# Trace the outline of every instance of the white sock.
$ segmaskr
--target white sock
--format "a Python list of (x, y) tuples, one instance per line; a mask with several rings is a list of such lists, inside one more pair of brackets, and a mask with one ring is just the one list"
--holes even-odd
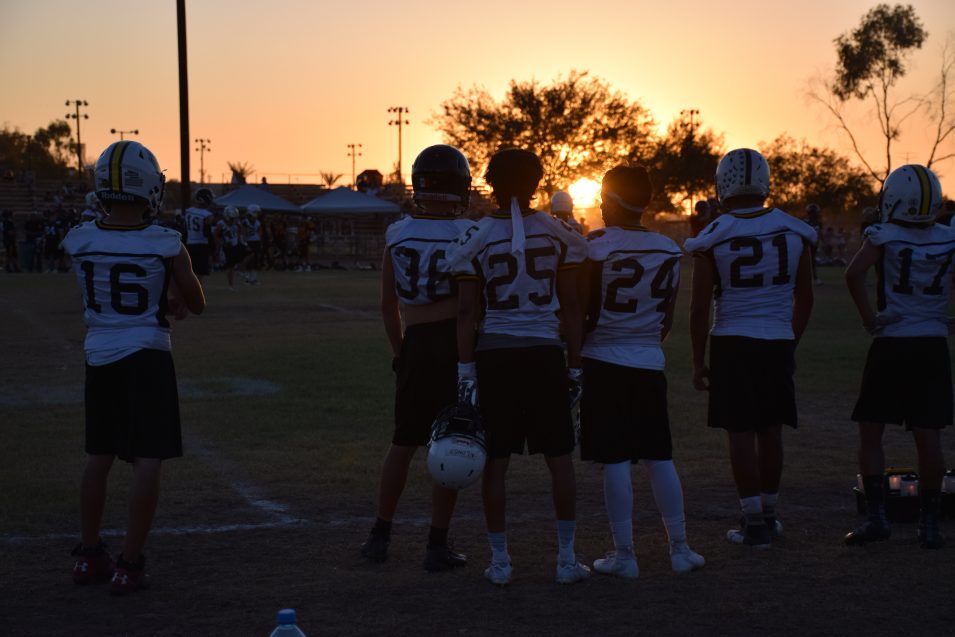
[(663, 461), (645, 460), (651, 486), (657, 508), (662, 518), (671, 544), (686, 543), (684, 504), (683, 495), (680, 480), (672, 460)]
[(632, 518), (633, 504), (633, 494), (630, 467), (630, 460), (624, 462), (604, 465), (604, 487), (605, 503), (609, 517), (614, 544), (618, 554), (631, 554), (633, 543)]
[(576, 558), (574, 549), (576, 525), (576, 520), (557, 520), (559, 554), (558, 558), (561, 563), (571, 563), (576, 562)]
[(760, 496), (750, 496), (739, 500), (742, 511), (748, 524), (763, 524), (763, 516), (762, 501)]
[(502, 563), (510, 563), (510, 558), (507, 549), (506, 532), (488, 532), (487, 534), (492, 553), (492, 562)]

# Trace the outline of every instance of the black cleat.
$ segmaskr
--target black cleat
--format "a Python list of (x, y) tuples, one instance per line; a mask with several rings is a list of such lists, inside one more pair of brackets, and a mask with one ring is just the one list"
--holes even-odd
[(923, 513), (920, 520), (918, 531), (919, 544), (922, 549), (940, 549), (944, 547), (945, 543), (945, 539), (938, 527), (938, 516), (934, 513)]
[(846, 535), (844, 541), (847, 546), (861, 546), (869, 542), (883, 541), (890, 539), (891, 531), (889, 525), (883, 519), (870, 519)]
[(465, 566), (467, 562), (466, 556), (462, 554), (453, 552), (448, 545), (427, 545), (426, 558), (424, 562), (424, 567), (427, 572), (437, 572), (451, 570), (457, 567)]
[(363, 557), (375, 562), (384, 562), (388, 556), (388, 549), (390, 542), (390, 537), (379, 535), (372, 533), (365, 542), (361, 545), (361, 553)]

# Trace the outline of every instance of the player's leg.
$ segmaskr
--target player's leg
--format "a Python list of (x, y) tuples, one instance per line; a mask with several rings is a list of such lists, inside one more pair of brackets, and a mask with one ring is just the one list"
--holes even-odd
[(859, 469), (863, 479), (864, 497), (866, 502), (867, 518), (865, 522), (845, 536), (845, 544), (850, 545), (861, 545), (867, 542), (884, 540), (890, 538), (890, 528), (886, 517), (885, 508), (884, 480), (885, 460), (882, 442), (885, 424), (859, 421), (860, 444), (858, 453)]
[(398, 502), (406, 484), (410, 464), (418, 446), (391, 444), (382, 465), (378, 494), (378, 509), (377, 518), (368, 538), (361, 548), (361, 552), (364, 557), (378, 562), (386, 560), (392, 524)]
[(633, 494), (631, 474), (631, 461), (627, 460), (622, 462), (603, 464), (603, 480), (605, 504), (609, 519), (614, 546), (614, 552), (610, 553), (604, 558), (600, 558), (594, 561), (594, 568), (598, 573), (609, 574), (631, 579), (639, 577), (639, 570), (633, 547)]
[(506, 536), (506, 475), (509, 464), (509, 457), (488, 457), (482, 477), (482, 498), (488, 539), (492, 554), (490, 566), (485, 570), (485, 575), (492, 583), (502, 585), (510, 582), (512, 574), (511, 560), (508, 550)]
[(80, 494), (81, 542), (74, 548), (72, 555), (78, 558), (74, 566), (73, 575), (74, 582), (81, 584), (104, 582), (112, 576), (113, 564), (106, 547), (99, 534), (106, 500), (108, 477), (114, 459), (114, 455), (100, 454), (89, 454), (81, 479)]
[(701, 568), (706, 564), (704, 558), (689, 547), (686, 536), (684, 502), (681, 482), (672, 460), (644, 460), (646, 465), (655, 503), (664, 523), (668, 537), (672, 569), (677, 572), (687, 572)]
[(941, 494), (941, 484), (945, 468), (939, 429), (912, 428), (918, 453), (920, 504), (920, 515), (918, 533), (921, 548), (938, 549), (944, 547), (945, 539), (939, 529), (938, 523)]
[(756, 440), (759, 465), (760, 483), (760, 493), (763, 515), (767, 526), (774, 538), (780, 536), (783, 528), (776, 515), (776, 508), (783, 467), (784, 454), (783, 449), (782, 429), (780, 425), (758, 430)]
[(111, 595), (123, 595), (149, 586), (149, 578), (145, 571), (145, 556), (143, 552), (148, 535), (152, 525), (159, 497), (161, 466), (162, 461), (157, 458), (136, 458), (133, 462), (133, 477), (128, 496), (128, 516), (126, 536), (122, 553), (118, 557), (110, 588)]
[(728, 431), (728, 437), (731, 466), (743, 515), (742, 528), (728, 531), (726, 536), (729, 541), (739, 544), (744, 544), (760, 548), (765, 548), (771, 545), (771, 534), (765, 523), (762, 506), (759, 458), (756, 448), (756, 433), (752, 431)]

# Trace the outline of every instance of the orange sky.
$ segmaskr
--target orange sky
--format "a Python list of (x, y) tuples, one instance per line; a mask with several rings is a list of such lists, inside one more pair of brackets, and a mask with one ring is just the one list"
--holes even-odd
[[(843, 150), (849, 148), (826, 116), (805, 98), (808, 80), (833, 68), (833, 38), (856, 25), (875, 0), (808, 0), (800, 2), (729, 0), (721, 2), (614, 0), (595, 2), (489, 0), (470, 4), (427, 0), (344, 2), (276, 0), (267, 3), (218, 0), (188, 0), (191, 137), (211, 138), (212, 152), (205, 155), (206, 170), (215, 182), (228, 175), (226, 161), (248, 161), (272, 182), (316, 182), (319, 170), (344, 173), (342, 184), (352, 181), (346, 143), (364, 144), (356, 166), (390, 172), (397, 157), (397, 129), (388, 126), (388, 106), (410, 107), (411, 126), (405, 127), (403, 165), (406, 178), (417, 150), (442, 140), (425, 121), (458, 86), (482, 85), (499, 98), (512, 78), (548, 81), (573, 69), (588, 70), (648, 106), (663, 126), (685, 108), (699, 108), (704, 126), (725, 133), (728, 146), (754, 146), (784, 133)], [(140, 129), (139, 140), (151, 148), (171, 178), (179, 178), (178, 103), (175, 12), (174, 0), (3, 0), (0, 6), (0, 123), (29, 132), (67, 114), (65, 99), (87, 99), (89, 119), (82, 122), (82, 137), (91, 159), (114, 138), (109, 129)], [(925, 93), (935, 82), (945, 35), (955, 30), (955, 3), (950, 0), (912, 1), (929, 33), (928, 43), (912, 58), (910, 75), (899, 89)], [(923, 161), (928, 155), (924, 121), (913, 123), (898, 145), (898, 160)], [(949, 197), (955, 190), (955, 160), (936, 166)], [(872, 158), (878, 156), (878, 139), (864, 137)], [(192, 178), (199, 179), (199, 156), (193, 152)], [(866, 110), (856, 111), (857, 123), (866, 121)]]

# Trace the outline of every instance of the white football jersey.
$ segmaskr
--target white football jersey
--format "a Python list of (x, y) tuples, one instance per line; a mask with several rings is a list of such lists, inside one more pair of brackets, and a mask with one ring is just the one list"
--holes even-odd
[(799, 261), (806, 243), (816, 244), (816, 232), (807, 224), (778, 209), (747, 208), (721, 215), (707, 226), (697, 237), (688, 239), (684, 245), (688, 252), (704, 254), (711, 258), (715, 267), (714, 314), (711, 335), (733, 335), (761, 339), (793, 339), (792, 322), (793, 293)]
[(240, 226), (237, 221), (233, 221), (231, 224), (224, 220), (220, 220), (216, 225), (216, 228), (223, 243), (223, 245), (234, 247), (238, 246), (240, 242)]
[(589, 234), (588, 257), (598, 269), (599, 277), (592, 280), (591, 299), (583, 299), (593, 304), (588, 309), (591, 319), (596, 318), (596, 327), (585, 335), (583, 356), (620, 365), (649, 369), (663, 369), (665, 361), (661, 345), (661, 333), (667, 306), (679, 282), (681, 249), (674, 241), (663, 235), (651, 232), (642, 227), (624, 227), (612, 226)]
[(556, 290), (558, 270), (577, 266), (586, 258), (587, 248), (586, 240), (566, 224), (543, 212), (526, 213), (522, 219), (525, 237), (523, 252), (512, 253), (512, 222), (510, 214), (499, 211), (470, 225), (449, 250), (449, 258), (455, 275), (460, 277), (477, 276), (483, 281), (485, 313), (480, 329), (480, 333), (549, 339), (559, 339), (559, 321), (557, 312), (560, 308)]
[(457, 295), (456, 282), (450, 271), (446, 258), (446, 250), (451, 241), (472, 224), (471, 220), (419, 215), (412, 215), (403, 218), (389, 226), (386, 231), (386, 246), (393, 265), (396, 293), (401, 303), (412, 305), (423, 305)]
[(261, 222), (257, 219), (248, 218), (242, 221), (246, 241), (261, 241)]
[(100, 222), (84, 222), (73, 228), (61, 243), (70, 256), (85, 300), (85, 319), (88, 329), (85, 345), (87, 360), (91, 365), (103, 365), (120, 359), (141, 349), (170, 350), (169, 324), (165, 317), (166, 295), (173, 259), (182, 250), (179, 232), (157, 225), (148, 225), (132, 227), (113, 226)]
[(905, 227), (892, 223), (869, 226), (864, 233), (870, 243), (883, 249), (882, 259), (877, 264), (877, 305), (879, 313), (901, 317), (899, 321), (883, 328), (881, 335), (897, 337), (948, 336), (946, 321), (953, 274), (952, 261), (955, 254), (955, 229), (939, 224), (922, 227)]
[(204, 233), (206, 221), (212, 214), (210, 211), (199, 208), (187, 208), (185, 215), (185, 219), (187, 235), (186, 243), (190, 245), (203, 244), (207, 244), (207, 238)]

